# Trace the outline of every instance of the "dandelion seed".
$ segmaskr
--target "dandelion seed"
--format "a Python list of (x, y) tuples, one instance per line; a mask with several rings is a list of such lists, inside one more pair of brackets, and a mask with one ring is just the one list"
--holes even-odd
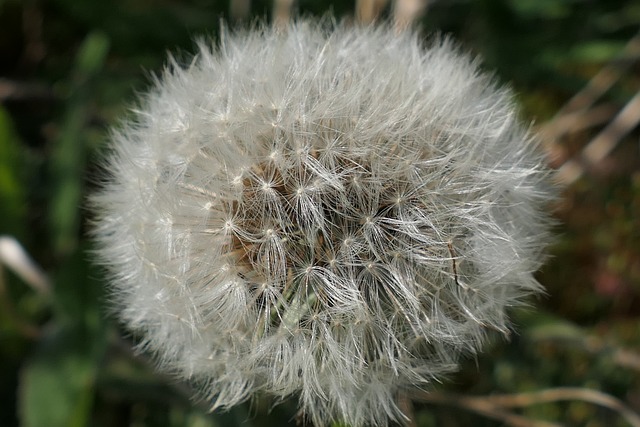
[(415, 33), (398, 34), (388, 27), (351, 28), (302, 22), (283, 32), (266, 29), (226, 35), (219, 49), (201, 43), (199, 55), (187, 69), (171, 65), (145, 98), (136, 118), (114, 133), (105, 186), (93, 199), (100, 261), (111, 271), (112, 293), (122, 320), (142, 337), (141, 347), (157, 355), (160, 367), (196, 383), (213, 408), (227, 408), (265, 391), (280, 399), (298, 396), (302, 413), (319, 426), (341, 419), (355, 427), (404, 420), (395, 398), (402, 389), (425, 386), (454, 369), (461, 355), (479, 350), (489, 330), (508, 331), (505, 309), (542, 290), (532, 275), (540, 266), (550, 223), (544, 210), (550, 198), (548, 174), (534, 137), (516, 120), (510, 93), (479, 71), (475, 62), (460, 54), (447, 39), (424, 46)]

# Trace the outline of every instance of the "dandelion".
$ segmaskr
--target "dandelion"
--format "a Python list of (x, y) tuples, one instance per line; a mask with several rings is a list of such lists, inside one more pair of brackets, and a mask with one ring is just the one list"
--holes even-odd
[(398, 34), (386, 26), (363, 28), (302, 22), (282, 32), (263, 28), (224, 36), (217, 49), (202, 43), (195, 59), (186, 69), (172, 63), (144, 99), (134, 118), (114, 133), (105, 186), (94, 198), (99, 258), (111, 272), (113, 298), (122, 321), (141, 336), (141, 348), (156, 355), (161, 368), (194, 383), (213, 408), (228, 408), (264, 391), (278, 399), (298, 396), (302, 413), (318, 426), (340, 419), (354, 426), (404, 420), (395, 399), (401, 390), (426, 386), (454, 369), (461, 355), (477, 351), (490, 330), (509, 331), (505, 308), (522, 303), (523, 297), (542, 290), (532, 275), (540, 267), (550, 221), (544, 211), (550, 196), (547, 170), (534, 138), (518, 120), (509, 91), (500, 88), (444, 38), (425, 46), (414, 32)]

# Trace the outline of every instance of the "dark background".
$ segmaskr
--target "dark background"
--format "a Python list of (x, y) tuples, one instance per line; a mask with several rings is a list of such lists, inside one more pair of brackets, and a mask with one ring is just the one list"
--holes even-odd
[[(271, 409), (272, 402), (262, 398), (223, 414), (207, 414), (206, 406), (189, 401), (189, 387), (156, 374), (146, 358), (131, 351), (131, 339), (112, 318), (100, 269), (90, 262), (91, 243), (86, 236), (91, 214), (83, 207), (98, 174), (97, 164), (109, 130), (150, 84), (149, 75), (161, 69), (169, 51), (185, 59), (194, 49), (193, 38), (204, 35), (216, 39), (222, 21), (229, 21), (229, 2), (209, 0), (23, 0), (0, 0), (0, 235), (14, 236), (51, 279), (51, 293), (42, 292), (7, 268), (0, 268), (0, 426), (64, 427), (69, 426), (268, 426), (295, 425), (295, 401)], [(640, 29), (640, 2), (609, 0), (432, 0), (419, 23), (425, 34), (440, 32), (452, 35), (467, 50), (482, 57), (486, 68), (494, 71), (499, 80), (512, 86), (522, 107), (522, 117), (543, 132), (553, 167), (580, 157), (584, 147), (612, 123), (626, 105), (632, 119), (625, 132), (615, 132), (608, 138), (616, 148), (602, 160), (587, 166), (583, 175), (563, 192), (556, 209), (558, 240), (550, 250), (552, 257), (538, 275), (548, 294), (511, 314), (517, 331), (508, 342), (495, 336), (484, 353), (465, 360), (459, 373), (434, 386), (435, 394), (417, 397), (413, 414), (416, 424), (424, 427), (525, 425), (532, 426), (560, 425), (602, 427), (629, 425), (619, 412), (603, 407), (605, 393), (637, 411), (640, 407), (640, 201), (639, 106), (630, 103), (640, 89), (640, 48), (622, 51)], [(603, 69), (618, 70), (619, 78), (590, 108), (582, 108), (554, 133), (549, 130), (567, 116), (561, 108), (578, 93)], [(471, 395), (486, 404), (490, 395), (547, 391), (566, 397), (539, 404), (532, 395), (522, 395), (523, 407), (500, 409), (520, 418), (499, 418), (495, 405), (485, 414), (463, 400)], [(353, 19), (355, 4), (351, 1), (300, 0), (294, 11), (304, 15), (322, 15), (331, 10), (336, 16)], [(270, 18), (272, 2), (254, 0), (243, 23)]]

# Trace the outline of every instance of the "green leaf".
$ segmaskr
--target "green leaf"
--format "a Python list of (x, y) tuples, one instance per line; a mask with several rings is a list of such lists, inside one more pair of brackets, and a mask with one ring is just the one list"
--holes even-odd
[(26, 364), (21, 374), (20, 383), (19, 410), (22, 422), (25, 427), (80, 427), (90, 425), (98, 374), (103, 364), (103, 359), (107, 346), (107, 329), (99, 307), (101, 288), (94, 278), (97, 274), (86, 260), (85, 248), (82, 244), (60, 267), (55, 276), (53, 318), (30, 359)]
[(101, 351), (90, 341), (86, 340), (71, 327), (50, 332), (40, 343), (32, 359), (27, 362), (21, 374), (20, 383), (19, 411), (22, 424), (26, 427), (80, 427), (88, 425), (93, 405), (95, 378), (98, 370)]
[(573, 48), (569, 52), (568, 57), (575, 61), (589, 63), (596, 63), (609, 61), (617, 55), (623, 50), (625, 44), (621, 41), (593, 40), (588, 42), (582, 43)]
[(76, 56), (73, 77), (74, 88), (69, 97), (62, 121), (61, 132), (55, 141), (52, 156), (51, 176), (53, 189), (51, 197), (50, 222), (54, 248), (57, 254), (67, 254), (75, 249), (78, 239), (83, 187), (83, 176), (85, 168), (87, 144), (87, 133), (86, 129), (90, 111), (95, 78), (102, 68), (108, 51), (109, 42), (106, 36), (98, 31), (87, 35)]
[(550, 313), (542, 311), (529, 312), (521, 309), (522, 310), (515, 310), (513, 314), (514, 319), (520, 329), (520, 333), (525, 337), (534, 341), (543, 340), (557, 340), (578, 341), (584, 339), (586, 335), (582, 329), (570, 321), (560, 318)]
[(551, 19), (556, 19), (568, 16), (571, 12), (570, 3), (565, 1), (551, 0), (509, 0), (509, 5), (519, 14), (526, 17), (531, 17)]

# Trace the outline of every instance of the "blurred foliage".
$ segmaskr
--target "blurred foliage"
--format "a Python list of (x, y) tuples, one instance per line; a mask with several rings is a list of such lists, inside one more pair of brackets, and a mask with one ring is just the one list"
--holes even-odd
[[(225, 413), (207, 414), (206, 405), (189, 401), (187, 387), (155, 373), (147, 359), (131, 352), (132, 339), (111, 320), (100, 270), (91, 264), (86, 230), (90, 219), (82, 204), (99, 179), (100, 150), (110, 127), (118, 121), (149, 84), (149, 75), (162, 69), (167, 50), (188, 58), (195, 37), (205, 35), (214, 38), (229, 14), (229, 1), (206, 0), (47, 0), (0, 0), (0, 233), (15, 236), (53, 279), (54, 293), (43, 296), (0, 267), (0, 425), (33, 427), (94, 426), (268, 426), (295, 425), (295, 401), (274, 407), (263, 398)], [(497, 339), (485, 353), (472, 358), (439, 389), (479, 396), (494, 393), (517, 393), (561, 386), (585, 387), (608, 393), (640, 410), (640, 158), (636, 128), (607, 159), (565, 191), (558, 202), (559, 236), (551, 258), (539, 276), (549, 293), (532, 308), (513, 313), (518, 334), (508, 342)], [(545, 123), (608, 62), (612, 61), (640, 26), (640, 2), (617, 0), (432, 0), (420, 23), (426, 32), (450, 33), (466, 49), (481, 56), (487, 69), (495, 70), (498, 78), (514, 86), (526, 116), (539, 125)], [(626, 426), (616, 413), (582, 401), (530, 405), (517, 413), (531, 418), (591, 427)], [(472, 413), (437, 404), (415, 404), (415, 418), (419, 426), (497, 426), (503, 423)], [(640, 88), (640, 67), (637, 63), (601, 102), (618, 111)], [(352, 20), (354, 1), (299, 0), (296, 11), (306, 15), (334, 14)], [(575, 155), (603, 126), (577, 132), (561, 141), (564, 158)], [(247, 22), (270, 17), (271, 1), (253, 0)]]

